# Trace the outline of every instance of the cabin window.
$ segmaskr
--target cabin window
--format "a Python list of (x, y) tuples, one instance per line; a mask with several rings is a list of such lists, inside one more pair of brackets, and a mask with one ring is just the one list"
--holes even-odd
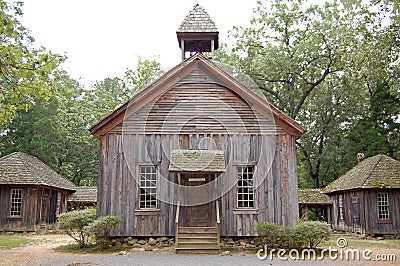
[(338, 206), (339, 204), (338, 208), (339, 206), (339, 219), (342, 220), (344, 219), (343, 206), (343, 195), (339, 195), (338, 204), (339, 202)]
[(237, 207), (240, 208), (254, 208), (254, 167), (252, 166), (247, 166), (245, 167), (238, 167), (237, 170), (237, 179), (238, 177), (237, 184)]
[(378, 196), (378, 219), (382, 220), (389, 219), (389, 206), (388, 193), (378, 193), (377, 198)]
[(11, 192), (11, 197), (10, 216), (21, 216), (22, 202), (22, 189), (12, 189)]
[(154, 166), (141, 166), (140, 169), (140, 197), (139, 208), (142, 209), (153, 209), (157, 208), (157, 201), (156, 197), (157, 185), (157, 180), (156, 167)]

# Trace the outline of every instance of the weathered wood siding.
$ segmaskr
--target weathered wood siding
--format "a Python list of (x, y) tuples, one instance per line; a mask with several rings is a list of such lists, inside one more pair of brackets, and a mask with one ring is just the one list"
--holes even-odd
[[(398, 207), (400, 204), (400, 190), (391, 189), (382, 191), (377, 189), (363, 189), (361, 190), (339, 193), (335, 193), (330, 196), (333, 201), (332, 225), (334, 229), (350, 232), (358, 232), (362, 234), (367, 234), (371, 235), (378, 234), (393, 234), (400, 233), (400, 211)], [(378, 207), (377, 194), (380, 192), (388, 193), (389, 203), (389, 209), (390, 221), (379, 221), (378, 216)], [(339, 214), (339, 195), (343, 195), (343, 220), (340, 219)]]
[[(46, 229), (53, 227), (57, 222), (57, 215), (66, 211), (67, 204), (66, 199), (70, 192), (63, 190), (56, 189), (38, 186), (31, 186), (27, 187), (17, 186), (0, 186), (0, 230), (9, 231), (35, 231), (39, 229), (41, 224), (46, 224)], [(11, 190), (14, 189), (22, 189), (22, 205), (21, 210), (22, 212), (20, 217), (10, 217), (10, 212)]]
[[(98, 215), (118, 215), (125, 220), (118, 233), (122, 235), (167, 235), (171, 236), (175, 234), (175, 216), (178, 194), (174, 185), (177, 181), (177, 175), (168, 171), (170, 154), (173, 149), (216, 149), (224, 151), (226, 162), (226, 172), (217, 177), (221, 211), (221, 235), (244, 236), (254, 235), (254, 226), (261, 221), (269, 221), (285, 225), (294, 225), (298, 220), (296, 155), (295, 148), (295, 138), (253, 109), (243, 98), (219, 83), (217, 78), (208, 73), (203, 69), (199, 68), (182, 79), (158, 99), (153, 100), (133, 114), (125, 118), (123, 122), (101, 137), (101, 148), (99, 164)], [(158, 195), (160, 199), (157, 211), (138, 210), (138, 186), (137, 181), (140, 165), (157, 165), (159, 173)], [(252, 210), (236, 210), (236, 192), (237, 166), (254, 165), (256, 170), (256, 208)]]

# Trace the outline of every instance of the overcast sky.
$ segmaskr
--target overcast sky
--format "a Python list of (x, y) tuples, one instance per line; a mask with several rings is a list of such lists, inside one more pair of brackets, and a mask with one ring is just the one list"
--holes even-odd
[(68, 55), (68, 61), (62, 65), (75, 79), (81, 78), (81, 82), (87, 86), (93, 82), (108, 77), (122, 76), (127, 68), (134, 68), (138, 55), (145, 59), (155, 59), (161, 63), (163, 68), (168, 68), (180, 63), (180, 52), (176, 36), (176, 31), (183, 20), (196, 3), (200, 4), (208, 13), (214, 21), (220, 33), (220, 42), (228, 42), (228, 32), (234, 26), (241, 26), (248, 25), (253, 15), (253, 10), (256, 6), (256, 0), (244, 0), (240, 1), (224, 0), (200, 0), (196, 1), (178, 0), (143, 0), (139, 1), (117, 0), (31, 0), (25, 2), (23, 9), (24, 14), (22, 21), (23, 25), (31, 30), (31, 34), (35, 39), (35, 46), (41, 45), (54, 52)]

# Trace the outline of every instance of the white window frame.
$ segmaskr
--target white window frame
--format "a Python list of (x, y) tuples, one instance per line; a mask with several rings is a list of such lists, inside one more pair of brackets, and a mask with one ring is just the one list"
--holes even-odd
[(11, 189), (10, 200), (10, 216), (16, 217), (20, 217), (22, 213), (22, 189)]
[[(256, 209), (255, 190), (254, 181), (255, 173), (255, 165), (248, 165), (246, 166), (237, 166), (236, 170), (237, 170), (236, 194), (236, 204), (238, 209)], [(250, 176), (251, 174), (251, 178), (249, 178)]]
[(343, 205), (344, 198), (343, 194), (339, 194), (338, 199), (339, 216), (340, 221), (341, 220), (344, 220), (344, 213), (343, 211), (344, 207), (344, 203)]
[(378, 220), (389, 220), (390, 218), (389, 201), (389, 197), (388, 193), (384, 192), (378, 192), (377, 194), (377, 198), (378, 216)]
[(158, 182), (157, 173), (157, 167), (153, 165), (140, 165), (139, 168), (139, 209), (157, 209), (158, 205), (157, 196)]

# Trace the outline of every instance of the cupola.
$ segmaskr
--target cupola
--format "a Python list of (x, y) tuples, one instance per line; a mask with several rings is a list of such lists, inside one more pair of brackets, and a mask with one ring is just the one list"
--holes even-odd
[(214, 57), (214, 52), (218, 47), (218, 31), (215, 24), (206, 11), (198, 4), (196, 4), (183, 21), (177, 31), (177, 36), (178, 40), (182, 53), (182, 61), (186, 59), (186, 55), (187, 51), (189, 54), (197, 52), (203, 53), (204, 52), (211, 52), (212, 60)]

